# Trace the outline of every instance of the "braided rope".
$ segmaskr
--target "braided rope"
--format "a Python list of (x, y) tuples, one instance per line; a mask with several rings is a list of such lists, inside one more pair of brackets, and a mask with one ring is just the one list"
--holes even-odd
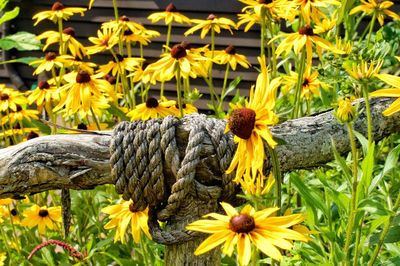
[[(186, 198), (190, 195), (205, 202), (225, 200), (230, 198), (234, 194), (236, 186), (232, 181), (235, 174), (226, 174), (224, 170), (228, 167), (234, 153), (235, 147), (231, 137), (224, 133), (225, 121), (214, 119), (209, 119), (204, 115), (195, 114), (186, 116), (180, 120), (173, 116), (162, 119), (157, 119), (146, 121), (136, 121), (132, 123), (124, 122), (120, 123), (114, 130), (110, 146), (112, 171), (112, 177), (116, 187), (116, 191), (126, 200), (133, 199), (133, 211), (142, 211), (149, 205), (149, 223), (150, 231), (155, 241), (162, 244), (175, 244), (192, 240), (198, 233), (184, 230), (164, 231), (159, 226), (158, 220), (165, 221), (177, 215)], [(203, 143), (206, 137), (210, 139), (215, 151), (219, 166), (219, 173), (215, 174), (221, 177), (220, 184), (211, 186), (205, 185), (196, 180), (196, 169), (201, 161), (201, 154), (203, 147)], [(188, 129), (188, 141), (182, 160), (178, 148), (176, 135), (178, 126), (182, 126)], [(164, 166), (169, 168), (173, 176), (165, 176)]]

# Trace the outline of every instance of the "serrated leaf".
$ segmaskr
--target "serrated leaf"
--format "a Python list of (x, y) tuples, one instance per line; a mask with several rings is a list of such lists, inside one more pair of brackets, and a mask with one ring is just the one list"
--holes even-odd
[(7, 21), (11, 20), (18, 16), (20, 10), (19, 7), (15, 7), (14, 9), (10, 11), (6, 11), (2, 17), (0, 19), (0, 25), (6, 22)]
[(41, 41), (36, 40), (36, 35), (33, 34), (28, 32), (18, 32), (18, 33), (11, 35), (9, 35), (1, 39), (0, 40), (0, 48), (4, 50), (9, 50), (15, 48), (20, 51), (40, 50), (42, 46), (40, 42)]

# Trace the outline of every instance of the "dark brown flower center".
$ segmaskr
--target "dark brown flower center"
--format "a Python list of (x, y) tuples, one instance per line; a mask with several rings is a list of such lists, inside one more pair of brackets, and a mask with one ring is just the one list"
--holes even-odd
[(29, 133), (28, 132), (27, 139), (28, 140), (33, 139), (38, 137), (40, 136), (36, 133), (32, 131)]
[(124, 15), (120, 17), (120, 21), (126, 21), (124, 22), (130, 21), (128, 17), (125, 15)]
[(273, 2), (273, 0), (258, 0), (258, 3), (261, 4), (269, 4)]
[(16, 216), (18, 213), (16, 209), (14, 207), (13, 210), (12, 208), (10, 212), (12, 216)]
[(22, 111), (22, 107), (21, 106), (17, 104), (16, 107), (16, 112), (18, 112)]
[(217, 16), (213, 14), (209, 14), (209, 17), (208, 15), (207, 20), (214, 20), (216, 17)]
[(39, 89), (43, 90), (51, 88), (50, 87), (50, 86), (48, 82), (46, 81), (40, 81), (38, 85)]
[(157, 99), (153, 97), (149, 97), (146, 102), (146, 107), (149, 108), (154, 108), (158, 107), (159, 104)]
[(0, 96), (0, 100), (5, 101), (9, 99), (10, 98), (8, 94), (4, 93), (1, 93)]
[(255, 222), (253, 217), (249, 215), (245, 214), (240, 214), (236, 216), (235, 216), (230, 219), (229, 226), (231, 230), (237, 233), (248, 233), (252, 231), (255, 227)]
[(302, 35), (313, 36), (314, 34), (312, 27), (310, 25), (306, 25), (302, 27), (301, 27), (298, 32)]
[(77, 127), (79, 129), (83, 130), (87, 130), (88, 129), (86, 124), (82, 123), (79, 123)]
[(51, 10), (54, 11), (58, 11), (64, 9), (64, 5), (59, 2), (55, 2), (52, 7)]
[(115, 77), (111, 75), (106, 75), (105, 78), (109, 83), (113, 85), (116, 84), (116, 79), (117, 81), (116, 77)]
[(79, 71), (76, 77), (76, 82), (79, 83), (87, 83), (91, 81), (91, 77), (90, 77), (89, 73), (83, 70), (82, 70), (80, 71)]
[[(186, 107), (186, 103), (182, 103), (182, 109), (185, 109)], [(179, 104), (176, 104), (175, 106), (178, 110), (179, 108)]]
[(48, 210), (44, 209), (41, 209), (39, 212), (39, 216), (41, 217), (45, 217), (49, 215)]
[(236, 54), (236, 50), (234, 46), (233, 45), (229, 45), (229, 46), (225, 48), (225, 51), (227, 54), (234, 55)]
[(129, 210), (133, 213), (137, 212), (134, 207), (133, 203), (132, 202), (129, 206)]
[(305, 78), (303, 83), (302, 86), (306, 86), (309, 85), (310, 82), (308, 78)]
[(73, 37), (77, 36), (75, 34), (75, 29), (72, 27), (68, 27), (64, 29), (63, 32), (63, 33), (71, 36)]
[(56, 53), (52, 52), (48, 52), (47, 54), (46, 52), (45, 59), (46, 61), (50, 61), (55, 59), (57, 57)]
[(119, 54), (117, 54), (115, 59), (114, 57), (113, 60), (113, 61), (117, 63), (117, 62), (121, 62), (124, 61), (124, 56)]
[(173, 47), (171, 50), (171, 56), (176, 59), (179, 59), (185, 57), (187, 55), (186, 50), (182, 45), (178, 44), (174, 46)]
[(256, 115), (255, 111), (251, 109), (247, 108), (241, 108), (239, 109), (235, 109), (232, 113), (228, 121), (229, 127), (232, 133), (237, 136), (243, 139), (249, 139), (251, 135), (254, 128)]
[(133, 32), (129, 29), (128, 29), (124, 31), (124, 36), (129, 36), (133, 34)]
[(179, 44), (186, 50), (191, 49), (191, 44), (189, 42), (183, 41)]
[(170, 12), (176, 12), (177, 10), (175, 6), (171, 3), (166, 7), (165, 11)]

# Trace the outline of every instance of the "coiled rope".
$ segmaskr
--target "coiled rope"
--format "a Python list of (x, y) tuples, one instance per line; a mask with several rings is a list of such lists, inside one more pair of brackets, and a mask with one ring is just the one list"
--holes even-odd
[[(112, 174), (117, 193), (121, 194), (124, 200), (133, 199), (133, 211), (141, 211), (149, 207), (149, 227), (154, 240), (159, 243), (168, 245), (186, 242), (193, 239), (197, 233), (184, 230), (180, 231), (165, 231), (160, 229), (158, 221), (166, 221), (178, 214), (181, 207), (188, 195), (192, 195), (204, 201), (231, 201), (237, 187), (233, 181), (234, 173), (226, 174), (224, 170), (228, 168), (235, 151), (235, 147), (231, 134), (224, 134), (225, 123), (223, 120), (208, 118), (204, 115), (196, 114), (191, 114), (180, 119), (170, 116), (163, 119), (155, 119), (146, 121), (122, 122), (114, 130), (110, 146)], [(210, 140), (217, 160), (219, 169), (215, 176), (221, 179), (216, 181), (219, 185), (206, 185), (196, 180), (196, 168), (199, 164), (206, 140)], [(189, 133), (186, 147), (184, 153), (180, 154), (178, 143), (183, 141), (177, 139), (177, 130), (178, 126), (183, 126)]]

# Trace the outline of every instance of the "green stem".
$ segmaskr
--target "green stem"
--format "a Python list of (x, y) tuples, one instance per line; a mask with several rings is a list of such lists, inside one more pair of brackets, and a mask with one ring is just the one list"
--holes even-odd
[(265, 35), (266, 30), (265, 19), (265, 8), (263, 7), (262, 6), (260, 19), (261, 21), (261, 32), (260, 49), (260, 54), (262, 58), (265, 54), (265, 46), (264, 48), (265, 42)]
[(119, 18), (118, 9), (117, 0), (113, 0), (113, 6), (115, 19), (117, 22)]
[(395, 217), (398, 210), (400, 206), (400, 193), (398, 193), (397, 198), (392, 210), (392, 214), (391, 214), (382, 231), (379, 238), (378, 243), (374, 250), (372, 257), (369, 262), (368, 265), (369, 266), (375, 265), (374, 264), (381, 249), (384, 242), (386, 236)]
[[(167, 36), (166, 43), (166, 47), (169, 47), (170, 43), (171, 34), (172, 28), (172, 22), (168, 24)], [(167, 49), (163, 49), (164, 53), (166, 50)]]
[[(275, 51), (276, 51), (275, 43), (273, 41), (271, 44), (271, 51), (272, 57), (271, 61), (272, 69), (272, 73), (271, 77), (273, 78), (277, 77), (277, 59)], [(272, 18), (269, 12), (267, 12), (267, 22), (268, 20), (267, 26), (270, 32), (270, 36), (274, 36), (274, 30), (272, 22)]]
[(251, 260), (251, 265), (253, 266), (257, 266), (258, 264), (258, 256), (259, 258), (258, 249), (254, 247), (253, 246)]
[(65, 54), (64, 48), (63, 31), (63, 25), (62, 18), (58, 18), (57, 22), (58, 26), (59, 36), (60, 34), (59, 45), (59, 54), (61, 55)]
[(276, 187), (276, 206), (279, 208), (278, 215), (280, 215), (282, 210), (282, 176), (279, 162), (276, 151), (271, 147), (267, 144), (267, 146), (271, 159), (273, 170), (273, 174), (275, 179)]
[(13, 237), (17, 247), (17, 251), (20, 252), (20, 249), (21, 245), (18, 237), (16, 231), (15, 226), (13, 221), (13, 217), (11, 213), (11, 209), (9, 205), (7, 205), (8, 210), (9, 214), (10, 222), (12, 227)]
[(94, 112), (92, 107), (90, 107), (90, 110), (93, 117), (94, 123), (95, 121), (96, 126), (99, 131), (101, 130), (100, 124), (95, 113)]
[(213, 63), (215, 47), (215, 32), (213, 28), (211, 28), (211, 59), (208, 71), (208, 84), (211, 96), (211, 99), (212, 105), (215, 111), (217, 110), (217, 107), (215, 101), (216, 95), (213, 83), (213, 79), (212, 75), (213, 69)]
[(349, 249), (352, 235), (353, 231), (354, 223), (357, 210), (356, 211), (357, 199), (357, 188), (358, 182), (357, 178), (358, 164), (358, 157), (355, 136), (353, 130), (352, 125), (347, 123), (348, 132), (351, 144), (351, 149), (353, 157), (353, 170), (352, 168), (353, 176), (351, 196), (350, 214), (346, 232), (346, 238), (344, 250), (344, 254), (346, 254), (345, 264), (348, 265), (350, 264), (350, 255)]
[(368, 96), (368, 87), (367, 83), (363, 83), (362, 86), (362, 88), (363, 96), (365, 100), (365, 104), (367, 116), (367, 125), (368, 129), (367, 130), (368, 138), (368, 142), (369, 146), (370, 146), (373, 140), (372, 135), (372, 123), (371, 110), (369, 101)]
[(148, 266), (146, 265), (152, 265), (150, 264), (149, 264), (149, 260), (148, 255), (147, 257), (148, 251), (146, 249), (146, 245), (143, 240), (143, 234), (140, 238), (140, 244), (142, 251), (143, 259), (144, 261), (144, 265)]
[(182, 100), (182, 95), (181, 89), (182, 91), (181, 84), (181, 77), (180, 68), (179, 64), (177, 64), (176, 75), (177, 87), (177, 91), (178, 103), (180, 115), (181, 119), (183, 117)]
[(372, 33), (375, 23), (376, 17), (376, 13), (374, 12), (371, 22), (370, 21), (370, 26), (368, 36), (366, 48), (367, 47), (368, 49), (370, 41)]
[(299, 63), (298, 68), (298, 79), (296, 84), (295, 97), (295, 103), (291, 116), (292, 119), (298, 118), (299, 116), (299, 111), (301, 103), (301, 89), (303, 82), (304, 76), (304, 72), (306, 61), (306, 53), (305, 49), (303, 49)]
[(229, 74), (230, 67), (229, 63), (227, 63), (224, 77), (223, 85), (220, 98), (219, 101), (218, 108), (218, 113), (220, 113), (219, 111), (222, 111), (222, 106), (224, 97), (225, 89), (226, 91), (227, 82)]

